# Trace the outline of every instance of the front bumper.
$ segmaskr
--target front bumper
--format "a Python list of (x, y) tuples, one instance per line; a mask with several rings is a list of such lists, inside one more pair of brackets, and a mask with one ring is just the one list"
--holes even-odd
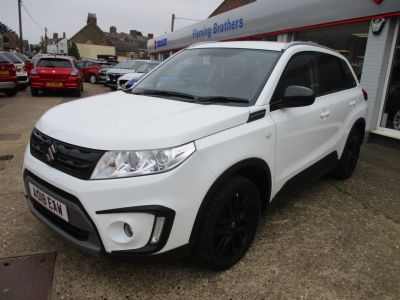
[[(208, 189), (214, 180), (214, 176), (202, 159), (200, 155), (196, 152), (178, 168), (162, 174), (127, 178), (104, 180), (81, 180), (57, 170), (31, 156), (28, 145), (25, 155), (24, 166), (24, 180), (28, 204), (33, 214), (66, 239), (78, 247), (91, 253), (97, 253), (139, 255), (159, 253), (163, 253), (181, 246), (188, 244), (194, 221), (201, 203)], [(74, 235), (73, 229), (64, 228), (69, 224), (50, 212), (41, 212), (30, 197), (26, 185), (33, 177), (33, 184), (37, 184), (52, 196), (66, 205), (71, 212), (70, 225), (80, 230), (87, 232), (88, 239), (84, 240)], [(158, 216), (166, 217), (160, 240), (157, 244), (151, 244), (155, 221)], [(133, 234), (130, 238), (125, 234), (123, 226), (126, 222), (132, 229)]]

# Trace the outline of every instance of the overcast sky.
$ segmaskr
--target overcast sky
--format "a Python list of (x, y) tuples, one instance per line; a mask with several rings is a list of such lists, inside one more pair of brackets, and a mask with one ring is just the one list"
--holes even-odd
[[(26, 11), (22, 8), (23, 39), (28, 39), (30, 44), (38, 43), (44, 34), (44, 27), (47, 27), (49, 37), (55, 32), (61, 34), (66, 31), (67, 37), (71, 37), (86, 24), (88, 11), (97, 14), (97, 23), (103, 31), (109, 31), (110, 26), (115, 25), (118, 32), (127, 32), (131, 29), (140, 30), (144, 36), (151, 32), (157, 35), (170, 31), (172, 12), (179, 17), (201, 20), (207, 18), (224, 0), (140, 0), (27, 0), (23, 0), (23, 4), (38, 24), (37, 26), (28, 15)], [(17, 0), (0, 0), (1, 4), (0, 13), (0, 22), (4, 23), (19, 34)], [(191, 21), (176, 20), (175, 27), (176, 29), (195, 23)]]

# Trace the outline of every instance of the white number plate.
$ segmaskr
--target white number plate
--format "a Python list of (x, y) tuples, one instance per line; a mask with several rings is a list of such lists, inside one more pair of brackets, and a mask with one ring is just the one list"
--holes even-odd
[(68, 222), (69, 220), (67, 208), (64, 204), (60, 202), (30, 183), (28, 183), (29, 185), (31, 197), (48, 210), (59, 217)]

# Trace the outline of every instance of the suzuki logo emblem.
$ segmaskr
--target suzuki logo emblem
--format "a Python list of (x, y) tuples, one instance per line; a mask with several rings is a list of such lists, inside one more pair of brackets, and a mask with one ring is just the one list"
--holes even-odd
[(53, 162), (55, 159), (56, 150), (53, 144), (47, 149), (47, 151), (46, 158), (49, 163)]

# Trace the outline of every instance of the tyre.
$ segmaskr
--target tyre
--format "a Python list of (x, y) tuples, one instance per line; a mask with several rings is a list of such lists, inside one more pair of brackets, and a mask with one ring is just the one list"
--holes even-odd
[(35, 89), (31, 88), (31, 95), (34, 97), (38, 96), (39, 92), (37, 89)]
[(261, 207), (259, 191), (254, 183), (246, 178), (238, 176), (235, 176), (230, 178), (218, 189), (209, 203), (205, 213), (196, 246), (196, 257), (199, 263), (210, 269), (217, 270), (221, 270), (226, 269), (232, 266), (242, 258), (250, 246), (256, 233), (260, 217)]
[(398, 110), (398, 111), (394, 113), (393, 118), (393, 125), (394, 129), (399, 130), (400, 130), (400, 110)]
[(89, 81), (91, 84), (95, 84), (97, 82), (97, 78), (95, 74), (91, 74), (89, 77)]
[(15, 96), (17, 94), (18, 90), (19, 89), (14, 89), (10, 90), (5, 90), (4, 93), (9, 97)]
[(79, 86), (81, 87), (77, 87), (79, 88), (75, 90), (75, 96), (77, 97), (81, 97), (82, 91), (82, 86)]
[(358, 159), (362, 142), (363, 132), (358, 128), (354, 127), (349, 134), (341, 157), (338, 166), (330, 173), (334, 178), (342, 180), (349, 178), (353, 173), (357, 164)]

